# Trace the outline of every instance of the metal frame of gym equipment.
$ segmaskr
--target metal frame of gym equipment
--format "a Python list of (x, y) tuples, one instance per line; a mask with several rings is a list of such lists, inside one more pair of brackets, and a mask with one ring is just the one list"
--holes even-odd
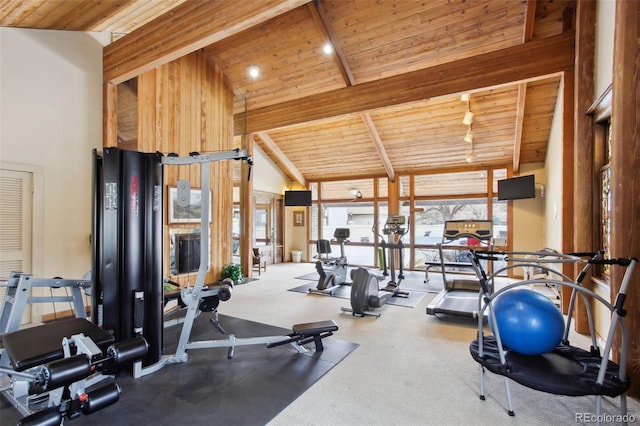
[[(402, 237), (409, 231), (402, 226), (406, 224), (405, 217), (401, 215), (389, 215), (383, 229), (383, 235), (376, 234), (380, 239), (380, 247), (382, 251), (383, 275), (379, 276), (364, 268), (359, 268), (351, 271), (352, 282), (350, 296), (350, 308), (342, 307), (340, 311), (361, 317), (368, 316), (380, 317), (381, 313), (372, 310), (381, 307), (392, 297), (408, 297), (409, 292), (400, 290), (400, 283), (404, 279), (403, 270), (403, 246)], [(396, 282), (395, 267), (395, 250), (398, 250), (399, 268), (398, 280)], [(385, 249), (389, 249), (390, 265), (387, 269), (387, 259)], [(390, 279), (382, 289), (380, 284), (390, 274)], [(384, 235), (389, 235), (389, 242), (384, 241)], [(374, 224), (373, 232), (376, 232)]]
[[(110, 154), (117, 157), (116, 171), (109, 171), (106, 167), (97, 173), (98, 177), (103, 176), (105, 180), (99, 190), (105, 197), (104, 208), (116, 216), (110, 223), (110, 234), (118, 234), (118, 224), (127, 221), (117, 215), (121, 203), (125, 213), (137, 208), (162, 212), (162, 166), (200, 165), (201, 194), (200, 223), (200, 262), (194, 286), (189, 286), (181, 289), (181, 299), (185, 306), (186, 312), (175, 354), (163, 355), (158, 351), (151, 357), (134, 363), (132, 375), (136, 378), (156, 372), (168, 364), (183, 363), (188, 360), (187, 350), (222, 347), (229, 348), (227, 357), (232, 358), (236, 346), (264, 344), (271, 347), (289, 343), (300, 353), (309, 351), (302, 345), (313, 342), (317, 351), (323, 351), (322, 339), (332, 335), (338, 328), (333, 320), (293, 325), (291, 334), (280, 336), (271, 336), (248, 338), (237, 338), (230, 334), (227, 339), (199, 341), (190, 341), (194, 321), (201, 311), (213, 312), (212, 321), (218, 330), (223, 332), (217, 321), (217, 307), (220, 301), (227, 301), (231, 296), (234, 282), (225, 279), (218, 285), (204, 285), (209, 266), (210, 163), (229, 160), (247, 161), (252, 166), (252, 160), (245, 150), (234, 150), (207, 154), (192, 153), (187, 157), (172, 155), (165, 156), (131, 152), (121, 152), (114, 147), (105, 152), (104, 162)], [(157, 234), (151, 237), (145, 233), (144, 237), (153, 239), (150, 255), (140, 261), (149, 263), (151, 271), (137, 271), (138, 275), (153, 281), (153, 289), (128, 288), (119, 292), (117, 286), (118, 278), (109, 284), (116, 287), (109, 292), (125, 296), (129, 311), (125, 314), (136, 327), (127, 333), (141, 333), (146, 338), (147, 329), (151, 327), (153, 344), (161, 349), (163, 322), (162, 297), (162, 248), (158, 240), (162, 238), (161, 220), (155, 215), (147, 220), (151, 225), (142, 224), (138, 227)], [(153, 162), (149, 167), (154, 179), (144, 179), (126, 167), (126, 156), (135, 158), (128, 163), (143, 163), (146, 159), (135, 159), (139, 156), (152, 158)], [(107, 257), (107, 250), (98, 248), (94, 254), (100, 272), (98, 279), (104, 280)], [(189, 205), (190, 185), (189, 181), (179, 181), (178, 186), (178, 199), (186, 199), (185, 206)], [(104, 296), (98, 299), (105, 322), (115, 298), (107, 302)], [(128, 189), (133, 187), (131, 179), (137, 179), (136, 194), (129, 193)], [(108, 253), (113, 257), (117, 256), (117, 247)], [(107, 224), (106, 216), (102, 221), (96, 217), (98, 224)], [(144, 187), (150, 182), (154, 185), (151, 189)], [(105, 290), (105, 283), (101, 282), (99, 287)], [(120, 180), (112, 179), (120, 176), (126, 177)], [(150, 301), (152, 309), (146, 309)], [(143, 200), (144, 194), (148, 194), (147, 199)], [(158, 222), (161, 228), (154, 228)], [(123, 185), (128, 191), (122, 192)], [(151, 297), (145, 292), (150, 291)]]
[[(380, 238), (379, 246), (382, 248), (383, 268), (383, 277), (390, 276), (390, 279), (381, 290), (392, 293), (392, 297), (408, 297), (409, 292), (400, 290), (400, 286), (401, 282), (404, 278), (403, 269), (403, 255), (404, 245), (401, 238), (409, 231), (409, 227), (403, 228), (406, 223), (406, 216), (393, 214), (388, 216), (387, 220), (383, 228), (383, 235), (388, 235), (389, 241), (385, 241), (383, 236), (378, 234)], [(397, 280), (396, 281), (395, 262), (396, 260), (395, 251), (397, 251), (399, 264)], [(387, 267), (387, 257), (385, 249), (388, 249), (389, 267)]]
[[(335, 290), (343, 285), (351, 285), (346, 282), (347, 278), (348, 261), (345, 253), (344, 246), (349, 243), (350, 228), (336, 228), (334, 232), (334, 236), (333, 240), (317, 240), (318, 256), (319, 260), (314, 264), (319, 275), (318, 283), (315, 288), (309, 288), (309, 293), (324, 295), (332, 295)], [(340, 258), (329, 258), (328, 255), (331, 251), (330, 244), (335, 241), (340, 245)], [(322, 258), (321, 254), (326, 254), (326, 258)], [(323, 246), (329, 249), (322, 250)]]
[(472, 270), (472, 262), (449, 262), (445, 260), (445, 250), (455, 250), (459, 251), (471, 249), (478, 246), (468, 245), (452, 245), (461, 238), (472, 238), (478, 241), (486, 249), (493, 249), (492, 220), (472, 220), (453, 220), (445, 221), (443, 233), (442, 242), (437, 244), (439, 255), (439, 260), (426, 262), (425, 283), (429, 280), (428, 274), (431, 267), (440, 267), (442, 276), (443, 288), (427, 306), (426, 311), (428, 315), (444, 314), (475, 317), (477, 313), (477, 299), (481, 289), (479, 281), (473, 276), (468, 279), (447, 278), (447, 268), (465, 268)]
[[(141, 337), (113, 344), (114, 336), (84, 318), (71, 318), (34, 327), (30, 327), (5, 334), (2, 339), (4, 348), (3, 364), (0, 368), (0, 373), (11, 379), (9, 386), (3, 386), (1, 393), (24, 417), (19, 421), (20, 425), (45, 425), (62, 424), (65, 417), (73, 418), (94, 412), (118, 401), (121, 389), (114, 381), (117, 367), (144, 356), (148, 347), (146, 341)], [(108, 379), (112, 379), (101, 385), (97, 384)]]
[[(82, 291), (86, 291), (91, 288), (91, 280), (77, 280), (58, 278), (47, 279), (43, 278), (35, 278), (31, 275), (13, 271), (6, 282), (0, 283), (0, 287), (6, 287), (6, 293), (0, 311), (0, 336), (10, 332), (19, 330), (27, 304), (42, 303), (71, 303), (77, 318), (87, 318)], [(32, 296), (32, 288), (70, 288), (72, 293), (65, 296)], [(0, 346), (0, 355), (3, 350)], [(0, 366), (3, 362), (0, 358)]]
[[(610, 416), (617, 422), (627, 423), (626, 392), (630, 386), (630, 379), (626, 372), (629, 340), (628, 328), (625, 322), (626, 313), (624, 306), (627, 291), (638, 259), (631, 258), (603, 259), (603, 252), (593, 253), (552, 254), (548, 252), (500, 252), (471, 250), (468, 254), (483, 291), (478, 300), (479, 308), (477, 337), (470, 345), (471, 356), (479, 365), (479, 398), (485, 401), (484, 374), (486, 370), (504, 377), (508, 407), (507, 414), (515, 416), (509, 385), (509, 379), (531, 389), (558, 395), (577, 396), (595, 396), (595, 418), (598, 425), (603, 421), (602, 406), (602, 396), (620, 397), (620, 415)], [(503, 346), (493, 306), (494, 300), (507, 291), (537, 284), (563, 286), (571, 289), (563, 336), (557, 347), (550, 352), (540, 355), (521, 356)], [(581, 284), (591, 265), (609, 265), (626, 268), (618, 292), (613, 303)], [(583, 348), (569, 344), (569, 334), (577, 297), (582, 298), (586, 310), (589, 329), (590, 348)], [(510, 269), (523, 267), (534, 267), (545, 271), (547, 278), (534, 278), (510, 284), (494, 292), (490, 291), (490, 283), (498, 275)], [(591, 301), (610, 312), (610, 324), (601, 350), (596, 334), (594, 314)], [(582, 270), (575, 281), (562, 273), (561, 268), (564, 263), (583, 264)], [(503, 260), (508, 264), (488, 275), (481, 264), (481, 260)], [(619, 363), (613, 362), (610, 358), (614, 341), (620, 342)], [(485, 325), (485, 316), (493, 324), (490, 330)]]
[[(147, 346), (145, 339), (138, 338), (133, 345), (131, 341), (109, 345), (114, 338), (87, 320), (82, 291), (91, 288), (91, 280), (49, 279), (35, 278), (28, 274), (12, 272), (8, 280), (0, 285), (8, 288), (0, 310), (0, 335), (3, 343), (0, 349), (0, 392), (24, 417), (19, 424), (62, 424), (64, 417), (74, 418), (82, 414), (89, 414), (118, 401), (120, 388), (113, 380), (102, 386), (95, 386), (102, 381), (115, 378), (111, 368), (146, 354)], [(27, 304), (70, 302), (76, 317), (43, 325), (19, 329)], [(32, 288), (71, 288), (71, 295), (61, 296), (32, 296)], [(91, 393), (85, 391), (93, 386)]]

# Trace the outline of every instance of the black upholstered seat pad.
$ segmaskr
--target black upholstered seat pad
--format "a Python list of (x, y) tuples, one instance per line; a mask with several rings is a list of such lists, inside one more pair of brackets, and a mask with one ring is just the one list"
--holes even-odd
[(58, 321), (5, 334), (2, 339), (2, 343), (8, 355), (15, 370), (20, 371), (62, 358), (64, 355), (62, 347), (62, 341), (64, 337), (69, 337), (81, 333), (90, 338), (100, 347), (107, 345), (114, 341), (113, 336), (86, 319), (76, 318)]
[(548, 393), (571, 396), (602, 395), (613, 397), (619, 396), (629, 388), (630, 382), (628, 377), (623, 382), (617, 377), (619, 366), (615, 363), (609, 360), (602, 389), (598, 389), (595, 385), (602, 357), (592, 355), (583, 349), (567, 345), (559, 345), (554, 351), (541, 355), (532, 356), (519, 354), (512, 351), (506, 351), (506, 365), (501, 365), (497, 344), (494, 336), (484, 336), (483, 341), (483, 357), (479, 356), (478, 340), (474, 340), (470, 346), (470, 351), (473, 358), (493, 373), (505, 376), (527, 387)]

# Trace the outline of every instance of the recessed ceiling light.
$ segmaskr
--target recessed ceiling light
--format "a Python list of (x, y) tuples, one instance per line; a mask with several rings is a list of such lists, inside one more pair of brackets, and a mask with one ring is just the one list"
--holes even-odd
[(259, 67), (255, 65), (252, 65), (248, 67), (248, 72), (249, 76), (253, 79), (257, 79), (260, 75), (260, 69)]
[(323, 53), (326, 55), (331, 55), (333, 52), (333, 47), (331, 43), (332, 42), (326, 42), (323, 46)]

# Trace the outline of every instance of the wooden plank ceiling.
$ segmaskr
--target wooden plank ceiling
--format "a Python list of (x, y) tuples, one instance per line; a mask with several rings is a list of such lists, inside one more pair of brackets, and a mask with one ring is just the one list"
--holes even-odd
[[(171, 33), (172, 40), (178, 40), (183, 30), (193, 37), (193, 30), (153, 23), (185, 21), (195, 25), (213, 10), (221, 11), (206, 40), (216, 40), (205, 46), (197, 40), (184, 41), (172, 52), (159, 52), (153, 60), (201, 48), (222, 68), (238, 95), (237, 133), (246, 130), (292, 181), (334, 180), (437, 172), (475, 170), (487, 166), (512, 166), (516, 173), (522, 164), (544, 161), (563, 68), (572, 67), (575, 1), (511, 0), (349, 0), (265, 0), (261, 11), (246, 19), (252, 26), (242, 25), (231, 11), (251, 4), (252, 0), (197, 2), (181, 0), (22, 1), (6, 0), (0, 7), (0, 25), (7, 27), (109, 32), (119, 39), (105, 49), (105, 71), (113, 57), (126, 53), (125, 43), (134, 46)], [(123, 109), (119, 115), (119, 138), (125, 143), (137, 137)], [(468, 129), (461, 121), (468, 108), (473, 114), (473, 144), (463, 141)], [(252, 80), (247, 71), (252, 64), (260, 67), (260, 76)], [(334, 47), (333, 53), (324, 54), (322, 48), (328, 40)], [(133, 61), (140, 64), (150, 54), (142, 51)], [(462, 92), (470, 94), (470, 103), (460, 101)], [(136, 89), (130, 82), (125, 92), (130, 96)], [(466, 156), (473, 150), (475, 158), (469, 163)], [(547, 60), (537, 52), (549, 51)], [(107, 78), (118, 73), (114, 67)]]

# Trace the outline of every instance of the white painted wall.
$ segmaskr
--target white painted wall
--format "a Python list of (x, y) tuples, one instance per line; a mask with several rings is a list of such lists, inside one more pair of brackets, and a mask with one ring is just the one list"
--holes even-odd
[(35, 194), (43, 205), (42, 223), (36, 227), (42, 231), (34, 235), (34, 250), (41, 251), (43, 257), (34, 259), (33, 274), (42, 277), (61, 276), (67, 278), (81, 278), (91, 267), (91, 246), (90, 242), (91, 222), (92, 167), (91, 150), (102, 146), (102, 45), (87, 33), (9, 28), (0, 28), (0, 164), (23, 165), (26, 169), (39, 171), (43, 183), (39, 194)]
[(543, 198), (541, 188), (547, 186), (544, 165), (543, 163), (535, 163), (521, 165), (519, 176), (535, 174), (536, 197), (533, 199), (512, 200), (513, 224), (513, 251), (534, 251), (539, 250), (545, 247), (544, 234), (544, 217), (543, 213), (545, 204), (545, 198)]
[(596, 7), (596, 22), (595, 55), (594, 100), (598, 98), (607, 88), (612, 83), (613, 63), (614, 31), (615, 23), (615, 0), (598, 0)]
[(545, 162), (545, 180), (547, 183), (545, 186), (544, 209), (543, 213), (544, 217), (544, 247), (562, 251), (562, 236), (563, 194), (562, 175), (563, 153), (562, 149), (563, 141), (563, 131), (562, 127), (563, 107), (562, 97), (563, 87), (561, 82), (554, 115), (551, 126)]
[(252, 174), (253, 184), (253, 188), (255, 191), (259, 191), (283, 194), (286, 187), (289, 182), (288, 177), (274, 164), (260, 147), (258, 144), (254, 144), (253, 158), (254, 164)]

